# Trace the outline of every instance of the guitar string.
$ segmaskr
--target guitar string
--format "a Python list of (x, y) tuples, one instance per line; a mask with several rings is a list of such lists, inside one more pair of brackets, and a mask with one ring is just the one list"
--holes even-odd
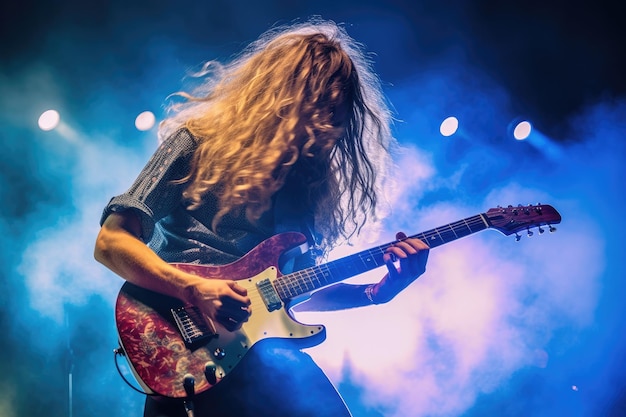
[[(381, 257), (393, 243), (388, 243), (326, 264), (309, 268), (279, 277), (274, 282), (282, 299), (287, 289), (289, 297), (305, 293), (333, 282), (328, 279), (333, 280), (337, 270), (348, 269), (354, 265), (354, 260), (358, 259), (368, 271), (372, 261), (376, 267), (384, 265), (380, 261)], [(413, 235), (426, 241), (436, 239), (444, 243), (449, 240), (444, 237), (451, 232), (455, 235), (453, 240), (465, 236), (485, 228), (483, 219), (479, 215), (471, 218), (461, 220), (432, 230)], [(249, 296), (253, 310), (260, 308), (266, 302), (258, 288), (251, 288)], [(194, 323), (193, 319), (187, 317), (186, 324)], [(472, 230), (472, 227), (479, 225), (483, 227), (478, 230)], [(364, 272), (357, 269), (357, 273)]]
[[(351, 255), (331, 262), (281, 276), (273, 281), (281, 299), (290, 298), (336, 282), (334, 274), (350, 277), (383, 265), (380, 261), (386, 250), (396, 242), (392, 242)], [(419, 238), (434, 247), (483, 230), (489, 227), (486, 223), (483, 215), (479, 214), (427, 231), (411, 236), (413, 238)], [(250, 298), (255, 306), (259, 302), (265, 302), (258, 288), (253, 288)], [(355, 264), (354, 260), (359, 260), (365, 269), (361, 270)], [(450, 233), (454, 234), (453, 238)]]
[[(344, 270), (353, 265), (355, 259), (361, 260), (365, 270), (347, 271), (347, 277), (370, 270), (371, 261), (375, 261), (375, 267), (382, 266), (376, 259), (388, 249), (393, 243), (389, 243), (370, 250), (366, 250), (342, 259), (334, 261), (325, 265), (306, 269), (297, 274), (291, 274), (281, 277), (284, 280), (276, 282), (283, 295), (287, 294), (290, 297), (301, 294), (331, 283), (335, 281), (333, 270)], [(481, 214), (463, 219), (435, 229), (411, 236), (425, 240), (432, 248), (457, 239), (490, 228), (485, 219), (485, 214)], [(320, 277), (325, 278), (325, 284), (321, 282)], [(535, 220), (534, 224), (541, 224)], [(330, 275), (331, 281), (327, 281)], [(344, 277), (345, 273), (340, 275)], [(450, 233), (454, 234), (453, 238)]]
[[(326, 264), (317, 266), (278, 277), (274, 282), (282, 299), (286, 294), (290, 297), (305, 293), (335, 282), (334, 276), (337, 271), (349, 269), (354, 265), (354, 260), (358, 259), (365, 268), (362, 272), (358, 268), (356, 274), (351, 273), (355, 271), (348, 271), (348, 277), (373, 269), (370, 264), (374, 263), (374, 268), (385, 264), (379, 261), (387, 249), (396, 242), (393, 242), (369, 249)], [(422, 239), (435, 247), (441, 244), (446, 243), (488, 228), (482, 215), (477, 215), (411, 236)], [(252, 288), (250, 296), (253, 310), (266, 302), (258, 288)], [(454, 234), (453, 238), (447, 239), (450, 233)], [(478, 227), (474, 231), (473, 227)], [(189, 319), (192, 324), (194, 321)]]
[[(371, 260), (375, 262), (375, 267), (382, 266), (376, 259), (395, 243), (390, 243), (364, 251), (320, 266), (316, 266), (280, 277), (276, 283), (282, 299), (286, 295), (290, 297), (296, 296), (332, 283), (334, 280), (332, 268), (336, 270), (345, 269), (354, 264), (354, 259), (359, 259), (367, 269), (362, 271), (358, 270), (357, 274), (369, 270), (368, 264)], [(434, 238), (439, 241), (436, 246), (471, 234), (488, 228), (481, 215), (476, 215), (435, 229), (411, 236), (432, 242)], [(454, 238), (448, 239), (447, 234), (454, 233)], [(328, 275), (333, 280), (329, 282)], [(320, 278), (324, 278), (324, 285)], [(322, 269), (326, 268), (326, 274)], [(317, 279), (318, 285), (314, 284)], [(478, 228), (473, 231), (473, 227)]]
[[(345, 258), (341, 260), (334, 261), (326, 265), (326, 274), (318, 267), (314, 267), (303, 271), (299, 274), (292, 274), (284, 277), (288, 288), (297, 288), (295, 295), (312, 290), (328, 283), (327, 275), (333, 276), (332, 267), (336, 270), (343, 269), (353, 264), (353, 259), (359, 259), (366, 267), (365, 271), (370, 269), (367, 266), (371, 260), (376, 260), (376, 257), (388, 249), (394, 243), (390, 243), (373, 249), (367, 250)], [(412, 236), (420, 238), (426, 241), (433, 247), (467, 236), (476, 232), (484, 230), (489, 227), (485, 220), (484, 215), (479, 214), (468, 218), (459, 220), (448, 225), (444, 226)], [(326, 283), (322, 284), (320, 280), (320, 276), (326, 278)], [(317, 280), (319, 285), (315, 284), (314, 280)], [(314, 287), (309, 289), (309, 283)], [(454, 237), (448, 235), (454, 233)], [(375, 266), (381, 266), (376, 262)]]

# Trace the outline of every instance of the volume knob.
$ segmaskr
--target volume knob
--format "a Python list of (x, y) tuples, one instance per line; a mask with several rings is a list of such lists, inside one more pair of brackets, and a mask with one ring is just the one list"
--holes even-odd
[(226, 355), (226, 353), (224, 349), (219, 347), (215, 349), (213, 354), (215, 358), (219, 360), (223, 359)]

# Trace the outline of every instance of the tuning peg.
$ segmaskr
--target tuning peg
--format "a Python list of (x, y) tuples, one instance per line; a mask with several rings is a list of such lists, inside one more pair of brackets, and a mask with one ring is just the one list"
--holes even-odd
[(545, 232), (545, 228), (544, 230), (540, 225), (538, 228), (539, 233), (542, 234)]
[(557, 229), (555, 229), (557, 228), (551, 225), (547, 225), (549, 226), (549, 232), (551, 233), (556, 232)]
[(517, 233), (515, 233), (515, 237), (516, 241), (520, 241), (521, 240), (521, 236)]
[(527, 232), (528, 237), (532, 237), (534, 233), (533, 233), (528, 227)]

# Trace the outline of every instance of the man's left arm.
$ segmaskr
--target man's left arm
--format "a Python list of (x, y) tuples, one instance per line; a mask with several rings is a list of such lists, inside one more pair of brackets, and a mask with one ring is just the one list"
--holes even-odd
[(398, 294), (425, 272), (430, 247), (419, 239), (407, 238), (405, 234), (401, 232), (396, 235), (397, 242), (390, 246), (383, 258), (389, 272), (377, 283), (358, 285), (341, 283), (329, 286), (313, 293), (308, 300), (294, 307), (294, 311), (333, 311), (389, 302)]

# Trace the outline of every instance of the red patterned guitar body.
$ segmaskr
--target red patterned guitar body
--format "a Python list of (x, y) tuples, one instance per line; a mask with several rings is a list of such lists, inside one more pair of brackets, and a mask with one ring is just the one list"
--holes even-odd
[(234, 369), (249, 349), (260, 340), (268, 338), (282, 338), (292, 340), (299, 346), (313, 346), (322, 342), (325, 337), (325, 328), (320, 325), (311, 326), (298, 323), (288, 313), (289, 306), (282, 302), (280, 306), (264, 301), (263, 284), (272, 288), (276, 279), (281, 276), (277, 266), (281, 255), (289, 249), (296, 248), (306, 242), (304, 236), (297, 233), (284, 233), (266, 240), (245, 256), (233, 263), (221, 266), (210, 266), (190, 264), (172, 264), (178, 268), (202, 277), (234, 280), (247, 289), (252, 302), (252, 315), (239, 331), (229, 332), (217, 323), (211, 323), (200, 317), (192, 306), (185, 306), (177, 299), (146, 290), (129, 283), (124, 284), (118, 296), (116, 307), (116, 323), (121, 344), (132, 370), (145, 391), (173, 398), (181, 398), (186, 396), (183, 384), (185, 376), (194, 376), (196, 394), (209, 389)]

